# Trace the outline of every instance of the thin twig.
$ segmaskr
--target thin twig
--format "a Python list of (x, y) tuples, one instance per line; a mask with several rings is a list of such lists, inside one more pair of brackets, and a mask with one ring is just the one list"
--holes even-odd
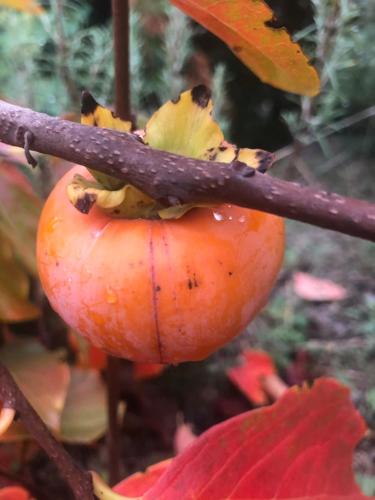
[(55, 22), (57, 43), (58, 61), (58, 69), (61, 79), (64, 84), (70, 100), (70, 105), (79, 102), (79, 91), (72, 77), (68, 64), (68, 47), (64, 27), (64, 0), (55, 0), (53, 5), (55, 8)]
[[(319, 137), (313, 136), (309, 134), (303, 134), (296, 137), (296, 139), (300, 145), (306, 147), (331, 136), (362, 121), (375, 117), (375, 104), (374, 106), (369, 107), (354, 114), (334, 122), (326, 127), (319, 135)], [(285, 158), (294, 154), (294, 143), (284, 147), (275, 152), (275, 157), (277, 161)]]
[(120, 375), (120, 359), (110, 356), (109, 355), (107, 365), (107, 397), (108, 419), (108, 432), (107, 436), (108, 450), (108, 461), (109, 483), (111, 485), (118, 483), (121, 478), (120, 463), (120, 438), (121, 438), (118, 420), (118, 407), (120, 396), (120, 389), (119, 385)]
[(227, 164), (211, 161), (197, 160), (153, 149), (141, 143), (139, 139), (133, 135), (95, 127), (89, 127), (63, 120), (0, 101), (0, 140), (8, 144), (23, 147), (23, 140), (17, 134), (17, 130), (22, 126), (33, 133), (34, 137), (33, 147), (35, 151), (52, 155), (74, 162), (123, 180), (135, 186), (157, 200), (166, 203), (172, 199), (180, 203), (230, 203), (274, 214), (365, 239), (375, 242), (375, 205), (368, 202), (345, 197), (336, 194), (314, 189), (259, 173), (238, 161)]
[(5, 366), (0, 363), (0, 400), (5, 407), (12, 408), (16, 410), (26, 428), (55, 464), (60, 473), (69, 485), (74, 495), (77, 500), (94, 500), (92, 482), (90, 474), (84, 471), (77, 465), (66, 451), (50, 432), (39, 416), (27, 400), (24, 395), (15, 382), (12, 376)]

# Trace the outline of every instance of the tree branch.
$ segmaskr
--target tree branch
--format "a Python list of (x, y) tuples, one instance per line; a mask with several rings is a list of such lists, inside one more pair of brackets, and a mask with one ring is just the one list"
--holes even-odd
[(74, 497), (78, 500), (94, 500), (92, 481), (90, 474), (82, 470), (73, 460), (58, 441), (51, 434), (39, 416), (27, 400), (15, 382), (12, 376), (5, 366), (0, 363), (0, 400), (4, 408), (12, 408), (16, 410), (26, 428), (55, 464), (62, 476), (67, 482), (73, 491)]
[(113, 37), (114, 41), (115, 79), (115, 104), (116, 114), (121, 118), (125, 120), (131, 120), (130, 99), (129, 64), (129, 5), (128, 0), (112, 0)]
[(24, 133), (29, 130), (33, 136), (32, 148), (36, 151), (60, 157), (71, 162), (78, 163), (129, 182), (154, 198), (167, 204), (208, 202), (213, 203), (230, 203), (267, 212), (369, 240), (375, 242), (375, 205), (367, 202), (344, 197), (337, 194), (313, 189), (262, 174), (237, 161), (229, 164), (191, 159), (149, 148), (143, 144), (134, 136), (110, 130), (84, 126), (49, 116), (0, 101), (0, 140), (8, 144), (24, 147)]

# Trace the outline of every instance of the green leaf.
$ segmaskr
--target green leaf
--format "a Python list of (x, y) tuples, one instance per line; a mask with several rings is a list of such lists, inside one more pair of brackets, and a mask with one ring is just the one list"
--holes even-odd
[(60, 437), (65, 442), (88, 444), (103, 436), (107, 428), (106, 393), (104, 384), (98, 371), (73, 368), (71, 371), (71, 379), (61, 421)]
[[(68, 365), (60, 361), (61, 352), (53, 352), (47, 351), (37, 341), (12, 341), (0, 350), (0, 360), (9, 370), (15, 379), (20, 388), (35, 410), (50, 429), (55, 432), (59, 432), (60, 426), (61, 414), (64, 406), (70, 379), (70, 373)], [(10, 431), (13, 433), (11, 425)]]
[(37, 275), (36, 267), (35, 246), (37, 227), (42, 205), (40, 200), (34, 195), (28, 182), (24, 176), (12, 164), (5, 161), (0, 161), (0, 230), (9, 240), (13, 245), (16, 255), (29, 273), (35, 276)]
[(0, 321), (9, 323), (26, 321), (36, 319), (39, 315), (39, 309), (28, 300), (29, 290), (29, 279), (27, 275), (17, 262), (14, 255), (12, 246), (8, 240), (2, 235), (0, 230)]

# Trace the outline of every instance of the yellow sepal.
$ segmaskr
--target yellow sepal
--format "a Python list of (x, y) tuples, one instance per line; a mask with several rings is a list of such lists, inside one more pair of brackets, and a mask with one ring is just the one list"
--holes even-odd
[(153, 148), (193, 158), (203, 158), (208, 148), (218, 148), (224, 138), (219, 126), (212, 118), (212, 112), (213, 106), (209, 91), (201, 85), (183, 93), (174, 101), (168, 101), (153, 115), (146, 125), (144, 142)]
[(260, 169), (258, 170), (264, 173), (271, 166), (274, 160), (274, 155), (271, 153), (260, 149), (238, 148), (235, 146), (224, 141), (219, 148), (207, 150), (204, 159), (214, 161), (225, 163), (230, 163), (237, 160), (242, 162), (255, 169)]
[(129, 219), (142, 218), (158, 218), (158, 211), (161, 207), (161, 205), (145, 194), (133, 186), (128, 184), (117, 190), (106, 190), (101, 183), (95, 181), (91, 181), (80, 175), (76, 174), (71, 182), (67, 187), (67, 192), (69, 200), (77, 209), (83, 213), (88, 213), (94, 204), (101, 208), (106, 213), (115, 218), (125, 218)]
[(100, 105), (89, 92), (85, 91), (82, 93), (81, 104), (81, 124), (90, 126), (94, 126), (102, 128), (107, 128), (122, 132), (130, 132), (132, 128), (132, 123), (129, 121), (125, 121), (116, 116), (113, 111)]
[[(81, 124), (89, 126), (93, 126), (101, 128), (107, 128), (122, 132), (130, 132), (132, 127), (132, 123), (128, 121), (125, 121), (116, 116), (113, 111), (100, 105), (88, 91), (83, 91), (81, 99)], [(117, 190), (125, 184), (120, 180), (92, 169), (88, 169), (94, 178), (106, 188), (110, 190)]]

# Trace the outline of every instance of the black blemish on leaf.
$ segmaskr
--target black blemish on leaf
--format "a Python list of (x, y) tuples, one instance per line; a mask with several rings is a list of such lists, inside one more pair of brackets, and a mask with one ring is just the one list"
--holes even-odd
[(76, 209), (80, 211), (80, 212), (84, 214), (88, 214), (89, 212), (96, 200), (96, 195), (92, 193), (85, 193), (82, 198), (78, 198), (75, 204)]
[(275, 16), (274, 16), (269, 20), (264, 22), (265, 26), (273, 29), (277, 29), (284, 28), (285, 26), (283, 22)]
[(195, 103), (202, 108), (206, 108), (208, 104), (211, 97), (211, 93), (209, 89), (204, 85), (198, 85), (191, 90), (192, 99), (194, 103)]
[(98, 103), (88, 91), (83, 91), (81, 97), (81, 113), (86, 116), (91, 115), (89, 114), (95, 113), (94, 112), (98, 106)]
[(171, 101), (173, 104), (177, 104), (180, 100), (181, 99), (181, 95), (180, 95), (174, 99), (171, 99)]
[(259, 162), (259, 165), (257, 169), (259, 173), (265, 173), (272, 164), (274, 160), (274, 156), (273, 154), (266, 151), (260, 150), (256, 152), (256, 158)]

